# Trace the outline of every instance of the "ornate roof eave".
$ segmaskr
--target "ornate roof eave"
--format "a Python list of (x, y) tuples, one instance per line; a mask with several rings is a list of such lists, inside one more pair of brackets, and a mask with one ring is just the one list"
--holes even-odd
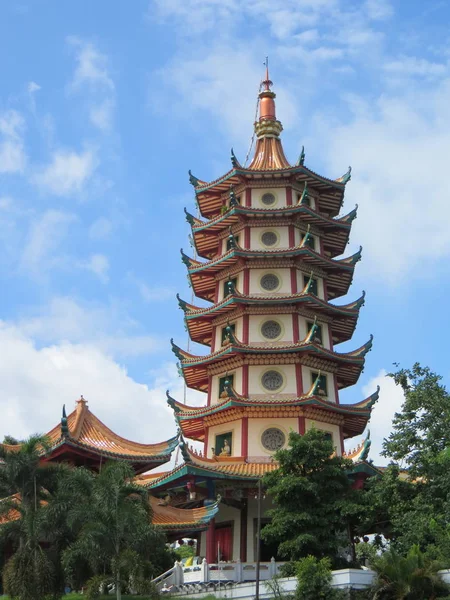
[(356, 463), (358, 462), (367, 460), (369, 453), (371, 445), (370, 430), (368, 430), (366, 437), (356, 448), (350, 451), (344, 452), (343, 457), (351, 460)]
[(305, 244), (286, 249), (264, 250), (248, 250), (243, 248), (237, 244), (235, 248), (232, 248), (224, 254), (219, 257), (204, 263), (193, 259), (189, 257), (182, 252), (182, 257), (183, 261), (188, 267), (190, 275), (208, 272), (215, 273), (235, 263), (239, 258), (250, 259), (254, 259), (261, 258), (265, 259), (272, 258), (287, 258), (301, 256), (312, 259), (315, 265), (325, 270), (335, 270), (343, 268), (347, 270), (352, 270), (356, 264), (361, 258), (362, 247), (354, 254), (348, 257), (341, 259), (329, 259), (316, 252)]
[(219, 510), (220, 498), (213, 502), (200, 508), (186, 509), (175, 507), (158, 498), (151, 496), (150, 499), (153, 515), (152, 522), (155, 527), (172, 532), (191, 532), (201, 531), (207, 528), (210, 521), (215, 517)]

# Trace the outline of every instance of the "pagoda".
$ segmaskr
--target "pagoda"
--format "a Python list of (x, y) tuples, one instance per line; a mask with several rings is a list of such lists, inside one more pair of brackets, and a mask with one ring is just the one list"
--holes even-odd
[[(254, 156), (248, 166), (242, 166), (231, 150), (231, 171), (209, 183), (190, 175), (190, 183), (194, 186), (199, 215), (187, 213), (197, 257), (182, 255), (195, 296), (210, 303), (204, 308), (178, 298), (191, 340), (207, 347), (207, 353), (198, 357), (171, 342), (187, 387), (206, 393), (204, 407), (189, 406), (167, 395), (181, 433), (180, 446), (183, 462), (174, 469), (147, 483), (152, 492), (168, 498), (172, 506), (194, 507), (211, 504), (220, 493), (222, 499), (218, 513), (198, 539), (198, 551), (210, 563), (223, 560), (255, 561), (256, 483), (266, 472), (278, 468), (272, 454), (287, 445), (290, 430), (302, 434), (312, 427), (323, 430), (332, 441), (338, 455), (344, 454), (344, 440), (363, 434), (379, 391), (357, 404), (340, 404), (340, 390), (356, 385), (372, 343), (372, 336), (364, 346), (349, 352), (339, 352), (336, 346), (352, 338), (365, 295), (345, 305), (333, 302), (348, 293), (361, 251), (342, 259), (358, 207), (344, 216), (339, 216), (351, 170), (336, 180), (324, 178), (306, 167), (304, 149), (294, 166), (287, 161), (280, 137), (283, 128), (275, 113), (275, 97), (267, 68), (259, 96), (259, 118), (254, 125), (256, 144)], [(370, 442), (369, 438), (350, 455), (355, 461), (355, 482), (370, 468), (365, 460)], [(261, 560), (270, 560), (277, 550), (262, 545)], [(201, 452), (190, 447), (185, 438), (203, 443)], [(263, 511), (271, 507), (269, 497), (263, 500)]]

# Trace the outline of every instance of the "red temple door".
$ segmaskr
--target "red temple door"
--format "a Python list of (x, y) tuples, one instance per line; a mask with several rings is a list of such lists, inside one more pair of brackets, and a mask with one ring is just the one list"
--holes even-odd
[(225, 526), (216, 528), (215, 537), (217, 555), (217, 559), (220, 555), (220, 561), (228, 561), (232, 560), (232, 530), (231, 526)]

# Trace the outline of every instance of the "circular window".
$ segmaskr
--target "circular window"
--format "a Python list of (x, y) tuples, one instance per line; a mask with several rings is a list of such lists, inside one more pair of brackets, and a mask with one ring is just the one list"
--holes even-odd
[(271, 231), (267, 231), (262, 234), (261, 239), (263, 245), (268, 246), (273, 246), (277, 244), (278, 240), (278, 236), (275, 232)]
[(269, 370), (262, 375), (261, 382), (264, 388), (269, 391), (277, 391), (282, 387), (284, 382), (282, 374), (277, 371), (273, 370)]
[(264, 448), (269, 451), (275, 451), (283, 447), (285, 443), (286, 437), (283, 431), (277, 428), (272, 427), (265, 430), (261, 437), (261, 442)]
[(282, 331), (281, 325), (276, 321), (272, 320), (268, 320), (262, 324), (261, 328), (261, 332), (263, 336), (267, 339), (273, 340), (277, 338), (281, 335)]
[(280, 285), (280, 281), (277, 275), (270, 273), (264, 275), (261, 279), (260, 284), (263, 289), (267, 291), (272, 291), (276, 290), (279, 286)]
[(266, 206), (271, 206), (275, 204), (276, 200), (275, 195), (272, 193), (264, 193), (261, 199), (262, 204), (263, 204)]

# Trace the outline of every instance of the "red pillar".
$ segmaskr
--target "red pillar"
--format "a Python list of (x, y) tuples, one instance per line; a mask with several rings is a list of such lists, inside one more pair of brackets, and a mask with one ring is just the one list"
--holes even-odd
[(249, 340), (249, 315), (244, 313), (243, 318), (243, 329), (242, 340), (244, 344), (248, 344)]
[(300, 337), (299, 328), (299, 320), (297, 312), (292, 314), (293, 335), (293, 342), (295, 343), (299, 342), (299, 335)]
[(302, 369), (302, 365), (296, 362), (295, 367), (296, 384), (297, 388), (297, 396), (299, 397), (303, 394), (303, 390)]
[(206, 560), (208, 564), (216, 563), (216, 554), (215, 531), (215, 519), (212, 519), (209, 524), (208, 529), (206, 533)]
[(291, 285), (291, 293), (293, 294), (297, 294), (297, 274), (296, 269), (295, 267), (291, 267), (290, 271)]
[(298, 423), (299, 431), (300, 435), (304, 435), (306, 430), (305, 418), (304, 416), (300, 416), (299, 418), (298, 416)]
[(295, 245), (295, 232), (294, 227), (293, 225), (289, 225), (288, 228), (288, 244), (290, 248), (293, 248)]
[(241, 456), (247, 457), (248, 455), (248, 417), (243, 417), (241, 420)]
[(249, 365), (243, 365), (242, 368), (242, 395), (246, 398), (248, 398), (248, 383)]
[(245, 268), (243, 274), (243, 292), (244, 296), (249, 294), (250, 280), (250, 272), (248, 268)]
[(245, 192), (245, 206), (247, 207), (251, 207), (251, 188), (247, 188)]
[(244, 230), (244, 248), (246, 249), (250, 249), (250, 228), (248, 225)]
[(291, 187), (287, 187), (286, 190), (286, 203), (288, 206), (292, 205), (292, 189)]

